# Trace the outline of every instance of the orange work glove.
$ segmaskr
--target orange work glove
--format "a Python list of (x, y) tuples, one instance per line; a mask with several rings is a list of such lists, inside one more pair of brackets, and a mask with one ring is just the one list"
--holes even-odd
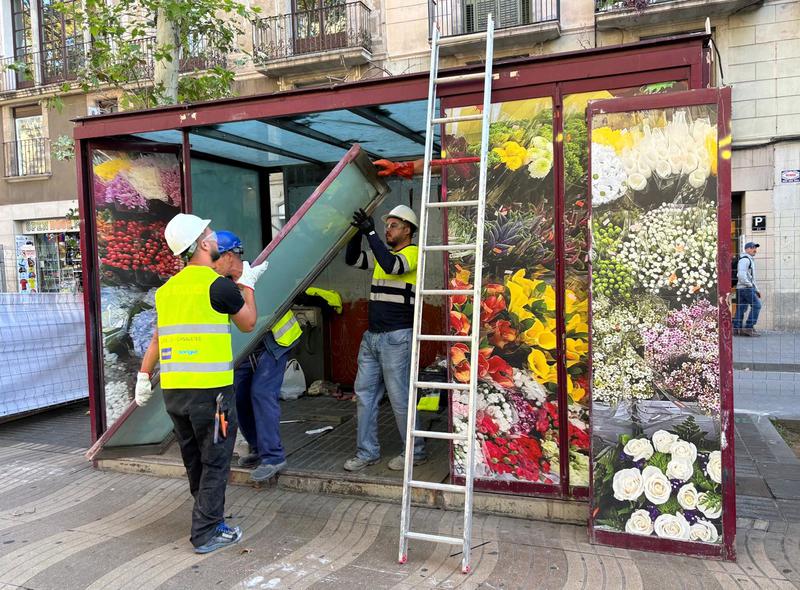
[(414, 161), (402, 162), (395, 162), (385, 159), (381, 159), (373, 162), (373, 163), (379, 170), (378, 175), (381, 177), (385, 177), (394, 175), (409, 179), (413, 178), (414, 174)]

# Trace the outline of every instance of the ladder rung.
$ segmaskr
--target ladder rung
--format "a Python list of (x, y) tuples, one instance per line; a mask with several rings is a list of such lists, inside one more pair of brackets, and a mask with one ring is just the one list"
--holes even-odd
[(421, 341), (450, 342), (464, 342), (468, 343), (472, 341), (472, 336), (446, 335), (424, 335), (420, 334), (417, 338)]
[(445, 389), (466, 390), (470, 390), (470, 384), (460, 383), (432, 382), (417, 381), (416, 380), (415, 385), (417, 388), (430, 389)]
[(412, 435), (416, 437), (449, 440), (466, 440), (467, 438), (466, 434), (458, 433), (434, 431), (412, 430)]
[(432, 482), (411, 480), (408, 482), (411, 487), (425, 489), (458, 493), (465, 493), (466, 490), (465, 486)]
[(475, 80), (483, 80), (487, 74), (483, 73), (474, 73), (472, 74), (468, 74), (449, 76), (438, 78), (436, 78), (436, 84), (457, 83)]
[(476, 115), (464, 115), (449, 117), (435, 118), (431, 121), (432, 125), (453, 123), (457, 122), (478, 121), (483, 119), (483, 114), (478, 114)]
[(453, 244), (444, 244), (440, 245), (424, 246), (424, 251), (447, 251), (470, 250), (477, 250), (476, 244), (463, 244), (455, 243)]
[(426, 204), (427, 207), (432, 208), (457, 207), (462, 207), (479, 206), (479, 200), (464, 200), (462, 201), (451, 201), (431, 202)]
[(426, 541), (456, 545), (463, 545), (464, 540), (460, 538), (438, 535), (408, 531), (404, 534), (406, 538)]
[(474, 296), (475, 294), (473, 290), (455, 289), (424, 289), (418, 292), (423, 295), (457, 295)]

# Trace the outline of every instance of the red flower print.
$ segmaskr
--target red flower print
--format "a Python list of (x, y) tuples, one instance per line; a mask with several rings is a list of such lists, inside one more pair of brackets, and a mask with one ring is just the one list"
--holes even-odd
[(505, 345), (515, 341), (518, 334), (517, 330), (512, 327), (509, 321), (505, 320), (498, 320), (494, 326), (494, 328), (490, 340), (494, 345), (501, 349), (505, 347)]
[(486, 323), (491, 322), (497, 315), (506, 309), (506, 302), (503, 295), (490, 295), (481, 301), (481, 322)]
[(455, 331), (455, 335), (469, 335), (471, 325), (468, 317), (463, 313), (456, 311), (450, 311), (450, 329)]
[(488, 371), (493, 380), (500, 386), (509, 388), (514, 386), (512, 367), (504, 360), (498, 356), (493, 356), (488, 359)]

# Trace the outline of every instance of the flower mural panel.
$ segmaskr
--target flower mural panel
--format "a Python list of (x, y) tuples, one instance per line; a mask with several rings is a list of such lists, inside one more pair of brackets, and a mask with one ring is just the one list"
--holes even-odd
[(93, 173), (93, 194), (100, 274), (100, 298), (104, 359), (103, 368), (106, 411), (106, 422), (109, 426), (124, 411), (132, 397), (136, 373), (155, 329), (155, 289), (182, 267), (181, 261), (172, 255), (164, 240), (164, 229), (168, 221), (180, 210), (182, 190), (180, 166), (177, 156), (171, 153), (134, 152), (94, 149), (92, 153)]
[(592, 397), (593, 519), (598, 529), (670, 540), (722, 543), (722, 485), (720, 417), (720, 364), (717, 259), (718, 242), (717, 199), (717, 105), (704, 105), (629, 112), (593, 112), (591, 122), (591, 214), (590, 218), (592, 319), (591, 332)]
[[(576, 337), (576, 328), (582, 329), (578, 333), (588, 333), (588, 327), (584, 328), (588, 312), (586, 307), (589, 291), (589, 200), (587, 196), (589, 161), (589, 143), (586, 114), (589, 101), (594, 100), (665, 93), (685, 90), (689, 87), (685, 81), (671, 81), (646, 85), (566, 95), (563, 100), (563, 143), (564, 165), (563, 173), (564, 199), (563, 232), (564, 238), (565, 298), (566, 370), (570, 395), (568, 410), (570, 424), (587, 424), (589, 420), (589, 356), (585, 338)], [(624, 171), (622, 163), (612, 148), (603, 145), (599, 157), (606, 164), (607, 172), (603, 178), (603, 186), (597, 189), (604, 194), (592, 198), (612, 200), (620, 196)], [(616, 285), (632, 287), (633, 276), (627, 266), (616, 257), (594, 262), (602, 266), (602, 272), (595, 271), (595, 290), (602, 281), (620, 297), (624, 297), (625, 289), (617, 289)], [(570, 465), (569, 482), (572, 487), (589, 486), (588, 446), (578, 446), (570, 436)], [(629, 141), (629, 137), (601, 131), (608, 135), (607, 143), (614, 144)], [(593, 310), (596, 319), (598, 310)]]
[[(489, 172), (487, 182), (487, 208), (480, 302), (463, 296), (449, 297), (450, 333), (465, 335), (480, 329), (478, 368), (476, 486), (492, 487), (493, 481), (553, 485), (560, 483), (556, 292), (555, 287), (555, 199), (553, 169), (553, 112), (550, 97), (492, 104), (489, 144)], [(480, 123), (462, 122), (447, 125), (443, 146), (447, 157), (473, 156), (479, 153)], [(570, 326), (569, 354), (576, 360), (588, 347), (588, 307), (585, 299), (573, 292), (568, 315)], [(446, 180), (447, 200), (474, 199), (477, 193), (477, 165), (464, 165), (448, 168)], [(447, 223), (449, 243), (469, 243), (475, 239), (476, 221), (474, 210), (458, 208), (448, 212)], [(474, 262), (470, 254), (453, 253), (449, 258), (449, 289), (471, 288), (475, 273)], [(470, 373), (469, 345), (458, 343), (450, 348), (450, 370), (456, 381), (468, 382)], [(463, 432), (467, 425), (467, 392), (453, 392), (452, 419), (455, 431)], [(569, 435), (578, 449), (589, 447), (587, 422), (577, 419), (569, 423)], [(574, 374), (564, 386), (576, 399), (587, 395), (586, 372)], [(455, 443), (453, 474), (464, 475), (465, 446)], [(449, 110), (448, 116), (479, 113), (475, 106)], [(480, 305), (480, 326), (469, 326), (473, 305)], [(585, 470), (588, 482), (588, 457), (583, 453)]]

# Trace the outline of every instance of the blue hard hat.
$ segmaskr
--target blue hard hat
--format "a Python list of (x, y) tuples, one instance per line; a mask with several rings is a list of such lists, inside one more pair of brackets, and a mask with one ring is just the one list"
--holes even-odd
[(224, 231), (216, 231), (218, 250), (221, 255), (227, 252), (231, 251), (242, 256), (244, 252), (241, 240), (237, 235), (231, 232), (222, 230)]

